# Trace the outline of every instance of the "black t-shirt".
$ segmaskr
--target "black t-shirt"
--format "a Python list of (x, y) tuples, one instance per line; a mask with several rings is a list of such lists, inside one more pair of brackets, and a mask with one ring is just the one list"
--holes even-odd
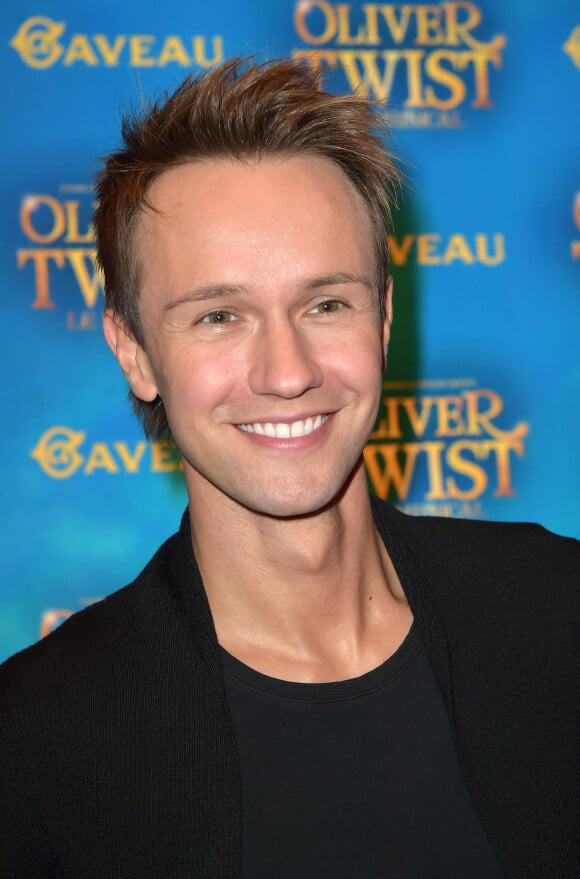
[(501, 873), (470, 802), (458, 766), (449, 722), (440, 693), (414, 626), (397, 652), (378, 668), (356, 679), (328, 684), (291, 683), (261, 675), (222, 650), (227, 700), (232, 714), (240, 758), (242, 785), (242, 879), (499, 879)]

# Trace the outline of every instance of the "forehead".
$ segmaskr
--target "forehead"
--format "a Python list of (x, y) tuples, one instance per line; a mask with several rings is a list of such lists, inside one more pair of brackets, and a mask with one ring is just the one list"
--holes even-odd
[[(136, 247), (142, 285), (155, 284), (158, 290), (164, 279), (174, 287), (178, 273), (219, 274), (222, 282), (248, 280), (239, 276), (253, 272), (283, 276), (300, 266), (303, 271), (366, 269), (374, 259), (373, 239), (369, 218), (360, 196), (342, 170), (329, 160), (315, 156), (272, 157), (258, 161), (216, 160), (190, 162), (168, 170), (153, 182), (147, 194), (153, 210), (143, 209), (136, 228)], [(344, 262), (344, 266), (322, 264), (326, 261)], [(194, 280), (213, 281), (218, 278), (198, 277)], [(350, 262), (358, 262), (359, 266), (346, 266)]]

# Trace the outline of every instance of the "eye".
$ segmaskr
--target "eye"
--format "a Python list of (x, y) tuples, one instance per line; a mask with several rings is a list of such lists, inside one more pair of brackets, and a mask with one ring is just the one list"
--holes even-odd
[(325, 300), (314, 307), (311, 311), (318, 314), (331, 314), (339, 311), (344, 307), (344, 303), (337, 300)]
[(214, 325), (223, 325), (232, 321), (235, 320), (234, 315), (229, 312), (222, 310), (215, 310), (202, 317), (199, 322)]

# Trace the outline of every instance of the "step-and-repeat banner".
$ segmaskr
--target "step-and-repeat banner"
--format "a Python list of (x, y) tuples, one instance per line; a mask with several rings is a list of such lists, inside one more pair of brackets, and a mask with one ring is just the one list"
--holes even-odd
[(0, 593), (0, 660), (48, 632), (69, 615), (132, 579), (164, 538), (175, 530), (186, 500), (178, 458), (170, 445), (145, 441), (128, 408), (124, 381), (99, 332), (103, 301), (90, 222), (93, 200), (92, 181), (100, 157), (119, 144), (120, 111), (176, 85), (186, 72), (200, 71), (233, 55), (291, 56), (328, 69), (333, 89), (369, 93), (392, 124), (392, 147), (402, 158), (408, 181), (391, 240), (395, 295), (395, 324), (380, 416), (365, 455), (371, 489), (403, 509), (418, 514), (538, 521), (553, 530), (580, 537), (580, 8), (576, 0), (485, 0), (432, 3), (333, 2), (326, 0), (111, 1), (12, 0), (0, 12), (2, 206), (0, 268), (2, 395), (2, 537)]

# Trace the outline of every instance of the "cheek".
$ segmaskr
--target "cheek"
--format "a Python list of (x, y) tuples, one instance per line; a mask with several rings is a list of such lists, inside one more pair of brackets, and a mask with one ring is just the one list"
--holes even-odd
[(240, 367), (222, 352), (202, 348), (193, 352), (183, 351), (174, 354), (171, 359), (166, 358), (162, 366), (159, 384), (161, 397), (170, 411), (175, 411), (179, 418), (185, 409), (185, 413), (205, 412), (214, 410), (227, 403), (236, 387), (240, 382)]
[(333, 352), (333, 364), (347, 382), (358, 387), (367, 387), (371, 388), (376, 385), (380, 388), (382, 376), (383, 353), (381, 340), (376, 331), (371, 334), (363, 334), (363, 338), (346, 339), (338, 351)]

